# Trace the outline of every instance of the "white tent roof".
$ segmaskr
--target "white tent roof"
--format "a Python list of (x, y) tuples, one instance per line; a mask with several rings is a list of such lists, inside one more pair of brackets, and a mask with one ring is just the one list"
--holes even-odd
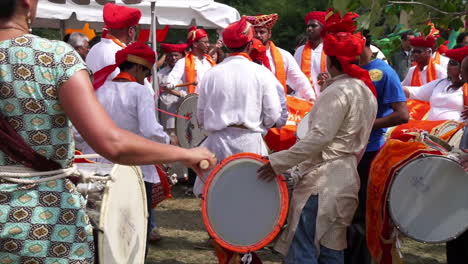
[[(114, 0), (115, 4), (135, 7), (141, 10), (143, 15), (140, 24), (149, 26), (151, 23), (151, 13), (150, 2), (156, 2), (156, 16), (159, 25), (169, 25), (179, 27), (187, 27), (191, 25), (201, 26), (207, 28), (224, 28), (231, 23), (240, 19), (239, 11), (229, 6), (218, 3), (212, 0), (131, 0), (139, 4), (124, 4), (129, 0)], [(60, 20), (64, 21), (66, 28), (81, 28), (85, 22), (89, 22), (92, 28), (99, 30), (103, 27), (103, 20), (102, 15), (103, 3), (108, 1), (84, 0), (55, 0), (52, 2), (49, 0), (39, 0), (37, 10), (36, 19), (33, 25), (35, 27), (60, 28)]]

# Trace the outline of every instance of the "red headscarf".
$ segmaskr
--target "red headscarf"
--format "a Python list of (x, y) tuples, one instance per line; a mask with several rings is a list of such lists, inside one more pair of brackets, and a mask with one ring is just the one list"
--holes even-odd
[(441, 54), (444, 54), (449, 50), (448, 45), (449, 41), (445, 41), (442, 45), (440, 45), (437, 51)]
[(153, 50), (147, 45), (141, 42), (136, 42), (117, 52), (115, 56), (116, 63), (105, 67), (94, 74), (94, 80), (93, 85), (95, 90), (99, 89), (104, 83), (107, 79), (110, 74), (120, 65), (124, 62), (127, 61), (145, 66), (151, 70), (156, 60), (156, 56)]
[(116, 5), (112, 3), (107, 3), (103, 9), (103, 17), (106, 28), (113, 29), (118, 29), (125, 28), (133, 26), (138, 25), (140, 19), (142, 15), (141, 11), (139, 9)]
[(166, 53), (175, 52), (184, 53), (187, 48), (188, 48), (188, 44), (177, 44), (161, 43), (161, 49)]
[(222, 34), (224, 43), (225, 43), (226, 47), (231, 48), (238, 48), (243, 46), (250, 42), (253, 39), (254, 31), (251, 23), (247, 22), (247, 18), (244, 16), (238, 21), (231, 24), (224, 30)]
[(368, 71), (363, 69), (354, 63), (359, 55), (361, 54), (365, 44), (365, 40), (360, 33), (354, 34), (356, 27), (353, 19), (359, 15), (352, 13), (347, 13), (342, 19), (339, 13), (334, 13), (330, 10), (328, 10), (324, 30), (322, 31), (323, 39), (323, 45), (324, 51), (327, 56), (333, 56), (337, 58), (341, 65), (344, 72), (350, 76), (359, 79), (365, 83), (377, 98), (377, 95), (375, 87), (370, 78)]
[(274, 13), (273, 14), (265, 15), (250, 16), (246, 16), (248, 22), (249, 22), (255, 27), (265, 27), (271, 30), (276, 23), (278, 19), (278, 14)]
[(195, 41), (201, 40), (200, 39), (208, 36), (208, 35), (205, 30), (201, 29), (198, 29), (194, 26), (192, 26), (189, 30), (187, 36), (187, 43), (190, 47)]
[(426, 37), (417, 37), (410, 39), (410, 42), (411, 46), (415, 47), (419, 47), (432, 48), (435, 46), (436, 40), (434, 36), (430, 35)]
[(445, 56), (449, 57), (449, 58), (457, 61), (461, 63), (466, 56), (468, 56), (468, 46), (466, 46), (461, 48), (448, 50), (445, 54)]
[(253, 61), (260, 61), (266, 67), (271, 70), (271, 66), (270, 65), (269, 60), (266, 54), (267, 48), (268, 47), (264, 46), (260, 40), (254, 38), (252, 44), (252, 48), (250, 54), (249, 54)]
[(316, 20), (322, 24), (323, 25), (325, 24), (325, 20), (326, 12), (320, 11), (312, 11), (307, 14), (304, 19), (305, 21), (306, 26), (310, 20)]

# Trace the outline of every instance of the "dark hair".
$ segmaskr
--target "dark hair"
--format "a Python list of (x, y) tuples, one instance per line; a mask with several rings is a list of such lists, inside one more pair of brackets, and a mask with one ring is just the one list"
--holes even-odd
[(408, 36), (413, 35), (414, 35), (414, 32), (410, 30), (408, 31), (407, 31), (401, 34), (401, 39), (403, 40), (407, 40)]
[(369, 30), (363, 30), (362, 32), (363, 38), (364, 36), (366, 40), (365, 45), (366, 47), (370, 47), (372, 39), (372, 35), (371, 37), (370, 32)]
[(69, 43), (68, 42), (70, 38), (71, 34), (66, 34), (63, 39), (63, 42)]
[(456, 40), (457, 45), (458, 44), (462, 44), (463, 40), (467, 35), (468, 37), (468, 32), (463, 32), (459, 34)]
[(0, 3), (0, 19), (10, 19), (14, 14), (16, 10), (17, 1), (15, 0), (1, 0)]
[(120, 72), (121, 71), (125, 71), (130, 69), (137, 65), (140, 65), (138, 64), (127, 61), (126, 61), (119, 65)]
[(238, 48), (228, 48), (229, 51), (233, 53), (242, 52), (244, 51), (251, 42), (248, 42), (248, 43)]
[(208, 54), (210, 54), (211, 55), (213, 51), (217, 54), (217, 59), (216, 63), (219, 63), (223, 61), (225, 57), (225, 55), (222, 49), (217, 47), (215, 44), (210, 44)]
[(339, 61), (336, 57), (337, 56), (329, 56), (331, 64), (331, 66), (335, 67), (337, 70), (342, 71), (343, 69), (340, 62)]
[(101, 41), (101, 37), (100, 36), (96, 36), (88, 42), (91, 49), (94, 45), (95, 45)]

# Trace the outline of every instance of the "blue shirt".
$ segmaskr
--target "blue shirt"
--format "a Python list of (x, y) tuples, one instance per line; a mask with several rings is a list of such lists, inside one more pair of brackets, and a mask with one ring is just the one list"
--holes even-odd
[[(390, 104), (398, 102), (406, 102), (406, 97), (397, 74), (387, 63), (380, 59), (376, 59), (365, 65), (361, 66), (364, 69), (368, 70), (372, 81), (376, 89), (377, 95), (378, 109), (376, 118), (381, 118), (390, 115), (393, 111)], [(381, 148), (384, 143), (384, 136), (388, 128), (379, 128), (373, 130), (370, 135), (370, 137), (366, 152), (377, 151)]]

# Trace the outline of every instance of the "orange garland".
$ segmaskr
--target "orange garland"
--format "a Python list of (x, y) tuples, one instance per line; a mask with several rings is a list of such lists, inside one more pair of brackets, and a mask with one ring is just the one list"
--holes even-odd
[(279, 50), (272, 41), (269, 41), (269, 44), (272, 57), (275, 65), (276, 73), (275, 75), (284, 88), (285, 94), (287, 94), (286, 77), (285, 67), (283, 59), (281, 54)]
[[(186, 82), (188, 83), (192, 83), (196, 81), (197, 81), (197, 72), (195, 68), (195, 57), (192, 52), (190, 52), (186, 55), (185, 60), (185, 66)], [(204, 55), (204, 56), (212, 66), (216, 65), (216, 62), (209, 55), (205, 54)], [(190, 94), (195, 93), (195, 85), (189, 85), (188, 88), (188, 93)]]

